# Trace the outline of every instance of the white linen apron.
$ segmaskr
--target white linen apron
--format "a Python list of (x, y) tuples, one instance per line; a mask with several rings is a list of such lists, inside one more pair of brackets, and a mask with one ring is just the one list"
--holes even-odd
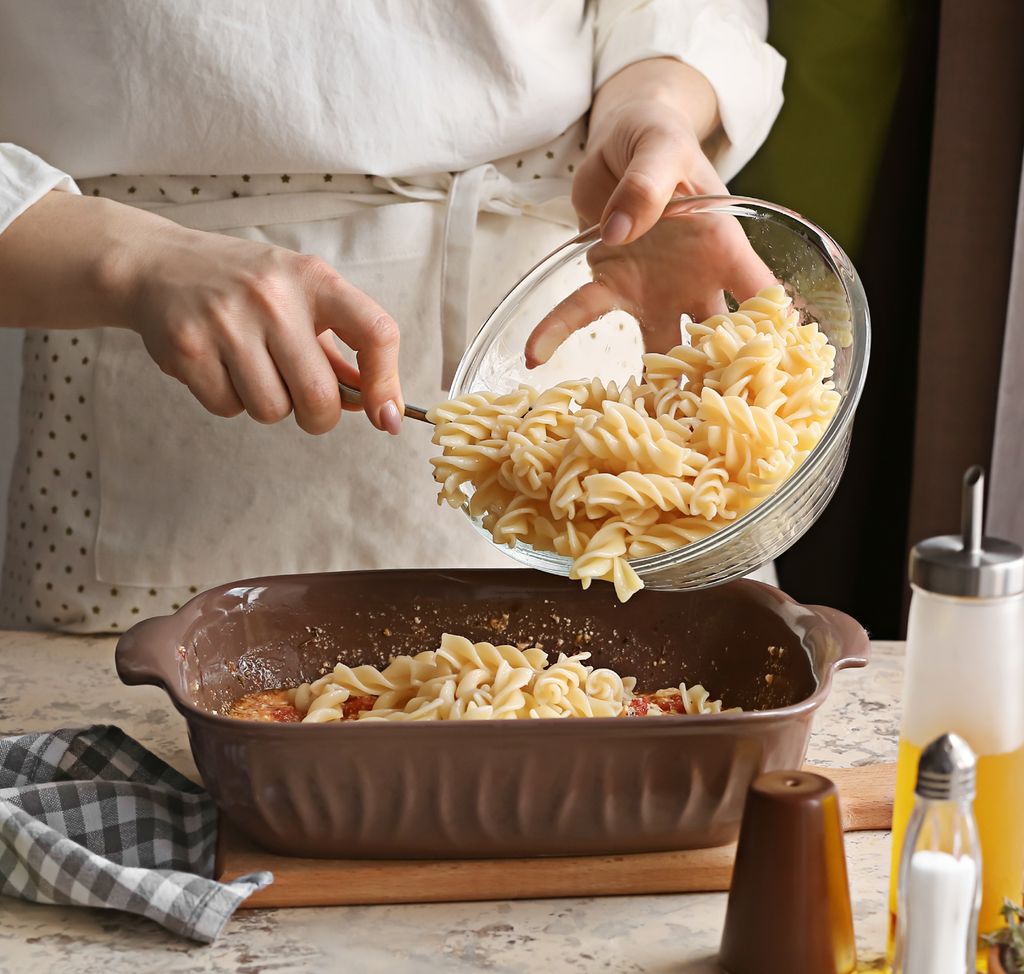
[[(378, 431), (360, 414), (346, 414), (333, 432), (313, 438), (289, 420), (269, 427), (242, 416), (228, 420), (208, 414), (183, 386), (159, 372), (134, 331), (103, 329), (87, 332), (34, 332), (26, 338), (21, 439), (12, 492), (0, 624), (82, 631), (119, 631), (146, 615), (172, 610), (204, 586), (261, 574), (392, 567), (512, 566), (510, 561), (478, 535), (460, 512), (438, 507), (428, 459), (434, 454), (429, 428), (408, 419), (397, 439)], [(401, 371), (406, 401), (428, 406), (441, 398), (467, 340), (518, 276), (575, 232), (575, 219), (565, 198), (584, 143), (581, 124), (551, 144), (522, 157), (452, 175), (417, 177), (415, 183), (348, 175), (217, 177), (120, 177), (83, 181), (82, 190), (143, 206), (184, 225), (266, 242), (321, 257), (392, 313), (402, 330)]]

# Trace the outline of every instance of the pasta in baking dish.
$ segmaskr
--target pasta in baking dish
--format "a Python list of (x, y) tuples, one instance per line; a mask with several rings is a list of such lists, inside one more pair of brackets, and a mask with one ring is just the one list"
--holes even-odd
[(835, 350), (814, 321), (803, 322), (783, 286), (771, 286), (741, 304), (737, 311), (684, 325), (689, 341), (666, 354), (644, 354), (642, 376), (621, 387), (596, 380), (569, 381), (542, 392), (524, 385), (510, 393), (472, 393), (435, 406), (427, 415), (436, 427), (433, 441), (443, 453), (432, 461), (440, 502), (467, 508), (501, 545), (527, 544), (572, 558), (571, 576), (587, 588), (594, 579), (611, 581), (623, 602), (644, 586), (628, 560), (670, 551), (711, 534), (755, 507), (793, 473), (821, 438), (841, 400), (832, 380)]
[(250, 694), (235, 703), (228, 715), (242, 718), (286, 722), (336, 722), (352, 720), (489, 720), (540, 718), (647, 716), (670, 714), (713, 714), (722, 712), (722, 704), (700, 685), (662, 689), (650, 694), (636, 694), (634, 677), (622, 677), (611, 669), (588, 666), (589, 653), (560, 654), (553, 663), (541, 647), (520, 647), (471, 641), (461, 636), (445, 634), (438, 650), (395, 656), (383, 670), (370, 665), (350, 666), (340, 662), (322, 678), (293, 689)]

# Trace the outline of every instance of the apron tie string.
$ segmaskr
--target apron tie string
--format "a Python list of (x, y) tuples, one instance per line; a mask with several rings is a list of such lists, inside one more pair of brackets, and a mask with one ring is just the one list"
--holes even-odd
[(420, 184), (388, 177), (375, 177), (374, 185), (403, 197), (421, 200), (446, 201), (440, 292), (440, 312), (442, 355), (442, 388), (450, 389), (458, 366), (471, 337), (469, 317), (473, 244), (479, 213), (483, 211), (509, 215), (524, 213), (575, 229), (578, 224), (568, 200), (571, 183), (567, 178), (551, 177), (521, 182), (514, 181), (503, 175), (493, 164), (486, 163), (451, 175), (447, 186), (432, 180)]
[(449, 390), (464, 351), (469, 341), (469, 312), (473, 242), (487, 177), (498, 172), (489, 163), (455, 174), (449, 190), (444, 231), (444, 246), (441, 269), (440, 312), (442, 347), (442, 387)]

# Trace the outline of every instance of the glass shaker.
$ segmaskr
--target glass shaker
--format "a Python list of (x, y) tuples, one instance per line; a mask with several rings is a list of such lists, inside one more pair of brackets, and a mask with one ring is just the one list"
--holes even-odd
[(913, 801), (922, 748), (947, 732), (962, 736), (976, 756), (976, 794), (974, 809), (983, 860), (979, 934), (988, 933), (1001, 926), (1000, 911), (1004, 897), (1020, 903), (1024, 873), (1024, 550), (1010, 542), (982, 536), (984, 471), (973, 466), (964, 477), (962, 535), (931, 538), (913, 547), (910, 559), (910, 578), (913, 588), (909, 619), (893, 832), (893, 848), (890, 893), (890, 947), (898, 916), (897, 892), (901, 850)]
[(966, 742), (956, 735), (943, 735), (922, 752), (917, 772), (915, 799), (906, 829), (898, 875), (898, 913), (893, 974), (967, 974), (976, 970), (978, 908), (981, 901), (982, 858), (972, 808), (976, 785), (975, 757)]

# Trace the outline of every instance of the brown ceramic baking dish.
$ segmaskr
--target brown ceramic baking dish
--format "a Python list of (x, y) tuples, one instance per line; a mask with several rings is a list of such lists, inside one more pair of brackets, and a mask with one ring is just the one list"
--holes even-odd
[[(868, 636), (852, 619), (832, 609), (799, 605), (776, 589), (748, 580), (686, 593), (642, 592), (621, 606), (609, 585), (583, 592), (575, 582), (512, 568), (480, 571), (390, 571), (282, 576), (231, 583), (200, 594), (172, 615), (143, 621), (122, 636), (116, 648), (116, 668), (124, 683), (162, 686), (185, 718), (198, 770), (224, 815), (254, 840), (273, 852), (309, 857), (448, 858), (621, 853), (716, 846), (736, 838), (747, 784), (760, 772), (801, 766), (814, 712), (825, 699), (835, 670), (867, 664)], [(244, 693), (313, 679), (337, 660), (382, 665), (393, 654), (434, 648), (445, 630), (492, 642), (540, 642), (547, 650), (586, 648), (596, 663), (636, 677), (641, 691), (699, 681), (739, 714), (522, 721), (311, 724), (256, 723), (221, 716), (228, 704)]]

